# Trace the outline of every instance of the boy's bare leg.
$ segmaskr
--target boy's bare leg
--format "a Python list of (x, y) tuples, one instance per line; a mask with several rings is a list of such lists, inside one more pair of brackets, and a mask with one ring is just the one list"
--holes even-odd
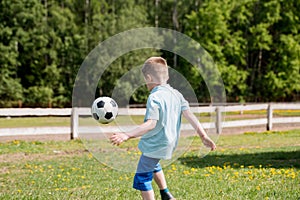
[(167, 187), (167, 186), (164, 174), (162, 170), (161, 171), (154, 173), (154, 179), (160, 190), (166, 189)]
[(148, 190), (150, 191), (141, 191), (142, 196), (143, 200), (155, 200), (154, 193), (154, 191), (152, 190)]
[(167, 185), (166, 180), (163, 172), (162, 170), (158, 172), (155, 172), (154, 175), (154, 179), (160, 190), (162, 200), (176, 200), (168, 190), (167, 187)]

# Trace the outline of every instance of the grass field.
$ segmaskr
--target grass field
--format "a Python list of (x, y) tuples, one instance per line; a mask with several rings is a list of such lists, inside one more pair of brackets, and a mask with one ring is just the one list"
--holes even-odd
[[(176, 161), (164, 169), (170, 189), (179, 200), (218, 199), (275, 199), (299, 200), (300, 196), (300, 130), (293, 131), (283, 132), (246, 133), (242, 135), (234, 135), (220, 136), (217, 143), (218, 147), (217, 151), (212, 152), (203, 158), (199, 158), (199, 139), (195, 139), (188, 151)], [(85, 148), (80, 140), (62, 142), (55, 141), (43, 142), (36, 142), (15, 141), (0, 143), (0, 199), (110, 199), (131, 200), (140, 199), (139, 193), (131, 188), (134, 173), (123, 173), (109, 168), (98, 162)], [(157, 195), (159, 190), (154, 186)]]

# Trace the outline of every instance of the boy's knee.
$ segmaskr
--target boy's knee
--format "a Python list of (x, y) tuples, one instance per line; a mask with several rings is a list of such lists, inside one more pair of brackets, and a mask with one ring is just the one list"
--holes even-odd
[(153, 172), (156, 173), (162, 171), (162, 168), (160, 164), (158, 163), (155, 168)]

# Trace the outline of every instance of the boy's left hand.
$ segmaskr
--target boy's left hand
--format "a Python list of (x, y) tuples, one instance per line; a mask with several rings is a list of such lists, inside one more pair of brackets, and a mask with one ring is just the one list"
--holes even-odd
[(205, 136), (201, 137), (201, 138), (204, 145), (212, 150), (212, 151), (216, 149), (216, 145), (208, 136)]
[(114, 133), (110, 138), (110, 140), (113, 145), (117, 145), (117, 146), (126, 141), (129, 139), (129, 136), (124, 133)]

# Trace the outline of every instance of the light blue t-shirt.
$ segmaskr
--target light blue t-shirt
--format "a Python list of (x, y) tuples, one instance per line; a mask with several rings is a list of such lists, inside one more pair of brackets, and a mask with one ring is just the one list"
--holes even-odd
[(146, 107), (145, 121), (149, 119), (157, 120), (156, 127), (142, 136), (138, 146), (141, 151), (145, 156), (154, 158), (163, 159), (171, 159), (173, 151), (174, 151), (177, 145), (180, 134), (181, 118), (182, 111), (189, 109), (189, 105), (180, 92), (179, 92), (167, 84), (163, 85), (160, 85), (152, 89), (152, 90), (148, 98)]

